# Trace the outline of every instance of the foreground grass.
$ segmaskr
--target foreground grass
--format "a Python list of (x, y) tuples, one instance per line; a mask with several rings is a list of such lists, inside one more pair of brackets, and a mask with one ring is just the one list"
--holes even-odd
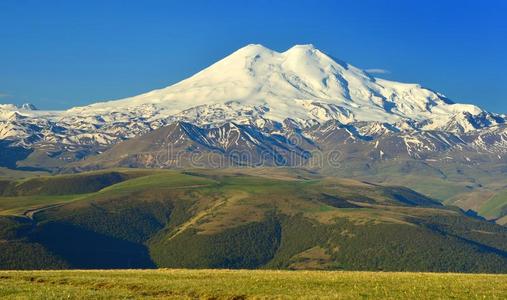
[(273, 271), (257, 270), (253, 271), (241, 270), (118, 270), (104, 271), (100, 270), (80, 271), (0, 271), (0, 299), (56, 299), (67, 298), (76, 299), (163, 298), (206, 298), (219, 299), (270, 298), (354, 299), (359, 298), (420, 299), (501, 299), (507, 295), (507, 275), (411, 273), (341, 272), (307, 271)]

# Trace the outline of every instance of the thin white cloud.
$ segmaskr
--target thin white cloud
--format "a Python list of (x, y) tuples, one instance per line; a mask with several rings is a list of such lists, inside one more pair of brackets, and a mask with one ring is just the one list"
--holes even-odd
[(371, 68), (373, 69), (366, 69), (366, 73), (367, 72), (371, 74), (389, 74), (390, 72), (389, 70), (376, 68)]
[(9, 94), (0, 92), (0, 98), (5, 98), (11, 96)]

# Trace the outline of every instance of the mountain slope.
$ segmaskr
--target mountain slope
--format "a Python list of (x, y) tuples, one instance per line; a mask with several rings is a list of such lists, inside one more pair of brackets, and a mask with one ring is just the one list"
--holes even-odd
[[(25, 184), (24, 193), (30, 194), (29, 186), (39, 189), (41, 180), (52, 187), (44, 189), (60, 195), (61, 180), (78, 183), (96, 179), (102, 174), (108, 187), (66, 195), (75, 199), (45, 206), (40, 202), (36, 213), (13, 215), (24, 207), (6, 212), (2, 208), (0, 239), (0, 268), (137, 268), (160, 267), (317, 269), (489, 272), (503, 272), (507, 270), (506, 228), (466, 216), (460, 211), (447, 208), (429, 198), (405, 188), (376, 185), (353, 180), (318, 176), (302, 169), (239, 169), (168, 171), (145, 171), (119, 170), (109, 172), (50, 177), (34, 179), (36, 184)], [(22, 196), (0, 198), (0, 205), (20, 205)], [(122, 174), (123, 182), (111, 181), (111, 174)]]

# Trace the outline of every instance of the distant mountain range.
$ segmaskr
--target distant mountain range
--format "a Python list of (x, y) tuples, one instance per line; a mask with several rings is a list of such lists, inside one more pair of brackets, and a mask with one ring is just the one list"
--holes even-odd
[[(507, 116), (485, 111), (474, 105), (454, 103), (441, 94), (415, 84), (402, 83), (376, 78), (367, 72), (329, 56), (310, 45), (297, 45), (281, 53), (256, 45), (248, 45), (189, 78), (171, 86), (130, 98), (94, 104), (59, 112), (39, 110), (30, 105), (0, 105), (0, 149), (4, 155), (0, 159), (0, 167), (60, 170), (83, 170), (117, 166), (162, 167), (287, 166), (318, 169), (324, 173), (368, 178), (376, 181), (415, 178), (406, 185), (444, 200), (458, 203), (462, 208), (480, 211), (488, 199), (462, 203), (453, 197), (461, 193), (484, 190), (495, 194), (504, 190), (507, 176)], [(443, 195), (429, 187), (418, 188), (422, 176), (436, 177), (444, 190), (447, 183), (460, 186), (454, 195)], [(507, 212), (507, 196), (501, 196), (492, 212), (487, 216), (501, 219)]]

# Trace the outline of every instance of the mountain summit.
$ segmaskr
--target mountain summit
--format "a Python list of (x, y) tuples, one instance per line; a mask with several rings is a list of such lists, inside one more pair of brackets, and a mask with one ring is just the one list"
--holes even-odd
[(279, 122), (291, 119), (303, 127), (331, 120), (337, 120), (343, 123), (362, 121), (376, 121), (394, 124), (409, 121), (422, 129), (437, 129), (441, 127), (449, 127), (450, 122), (460, 121), (454, 129), (468, 131), (476, 128), (477, 122), (469, 119), (488, 119), (488, 123), (496, 123), (499, 117), (487, 113), (473, 105), (453, 103), (442, 95), (421, 87), (417, 84), (407, 84), (376, 78), (364, 71), (347, 63), (335, 60), (311, 45), (297, 45), (281, 53), (257, 44), (252, 44), (242, 48), (191, 77), (171, 86), (126, 99), (99, 103), (70, 110), (67, 114), (94, 115), (113, 112), (120, 113), (144, 108), (143, 114), (149, 104), (157, 113), (157, 118), (173, 116), (186, 120), (202, 124), (229, 121), (244, 123), (269, 120)]

